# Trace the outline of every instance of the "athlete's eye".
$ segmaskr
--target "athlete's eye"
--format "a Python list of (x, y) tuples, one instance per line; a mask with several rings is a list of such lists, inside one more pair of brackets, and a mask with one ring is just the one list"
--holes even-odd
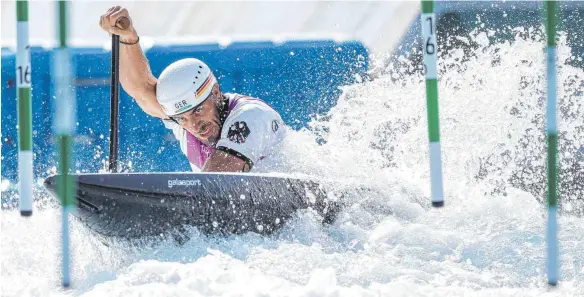
[(202, 111), (202, 106), (198, 106), (200, 107), (195, 108), (194, 112), (197, 113), (203, 112)]

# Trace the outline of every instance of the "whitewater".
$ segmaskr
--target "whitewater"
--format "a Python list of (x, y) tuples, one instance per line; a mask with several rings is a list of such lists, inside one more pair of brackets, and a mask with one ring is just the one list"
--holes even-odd
[[(429, 162), (424, 78), (417, 64), (402, 57), (390, 66), (378, 61), (370, 79), (345, 87), (334, 108), (312, 120), (307, 128), (293, 133), (283, 149), (289, 156), (287, 172), (321, 177), (335, 185), (335, 191), (344, 193), (345, 208), (333, 224), (322, 226), (314, 213), (302, 210), (276, 234), (263, 237), (253, 233), (226, 237), (207, 237), (192, 228), (189, 240), (181, 245), (169, 237), (141, 245), (102, 241), (71, 217), (72, 289), (60, 289), (61, 256), (60, 251), (61, 210), (39, 187), (37, 193), (35, 215), (22, 219), (17, 210), (3, 207), (1, 221), (2, 295), (9, 296), (583, 296), (584, 289), (584, 224), (581, 188), (560, 185), (562, 212), (559, 218), (561, 278), (558, 288), (548, 288), (545, 272), (545, 133), (545, 50), (540, 28), (532, 29), (509, 29), (515, 36), (512, 42), (496, 40), (494, 31), (473, 31), (470, 35), (451, 39), (470, 46), (465, 49), (453, 48), (439, 55), (439, 95), (445, 207), (436, 210), (430, 206)], [(574, 181), (582, 176), (570, 168), (584, 168), (577, 151), (584, 142), (584, 102), (581, 90), (584, 86), (584, 70), (570, 65), (580, 57), (572, 57), (562, 34), (558, 47), (558, 82), (561, 179)]]

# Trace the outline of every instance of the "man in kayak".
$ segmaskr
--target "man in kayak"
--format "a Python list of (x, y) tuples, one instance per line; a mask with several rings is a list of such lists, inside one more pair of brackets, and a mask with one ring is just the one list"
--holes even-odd
[[(172, 130), (175, 137), (179, 140), (181, 149), (188, 159), (193, 171), (218, 172), (246, 172), (261, 165), (264, 158), (270, 156), (285, 137), (286, 131), (281, 116), (266, 103), (258, 99), (231, 93), (222, 93), (219, 85), (210, 68), (203, 62), (194, 58), (183, 59), (173, 63), (166, 68), (157, 79), (151, 73), (149, 64), (139, 44), (139, 36), (133, 25), (127, 9), (115, 5), (100, 17), (100, 27), (106, 32), (120, 36), (120, 82), (123, 88), (147, 114), (162, 119), (166, 127)], [(125, 17), (131, 22), (127, 28), (122, 29), (117, 26), (119, 20)]]

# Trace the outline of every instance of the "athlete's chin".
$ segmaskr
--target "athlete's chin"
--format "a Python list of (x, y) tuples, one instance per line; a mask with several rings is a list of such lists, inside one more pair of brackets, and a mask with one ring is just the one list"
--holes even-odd
[(220, 135), (220, 131), (218, 127), (217, 126), (213, 126), (215, 127), (212, 127), (213, 131), (211, 135), (210, 135), (208, 139), (209, 143), (209, 144), (214, 145), (219, 141)]

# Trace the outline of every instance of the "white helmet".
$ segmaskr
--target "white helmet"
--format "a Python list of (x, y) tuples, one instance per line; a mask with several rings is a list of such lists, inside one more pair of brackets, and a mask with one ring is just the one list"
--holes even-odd
[(209, 67), (203, 62), (194, 58), (187, 58), (175, 62), (165, 68), (158, 79), (156, 90), (156, 96), (158, 101), (166, 115), (173, 116), (187, 111), (202, 103), (209, 95), (217, 82)]

